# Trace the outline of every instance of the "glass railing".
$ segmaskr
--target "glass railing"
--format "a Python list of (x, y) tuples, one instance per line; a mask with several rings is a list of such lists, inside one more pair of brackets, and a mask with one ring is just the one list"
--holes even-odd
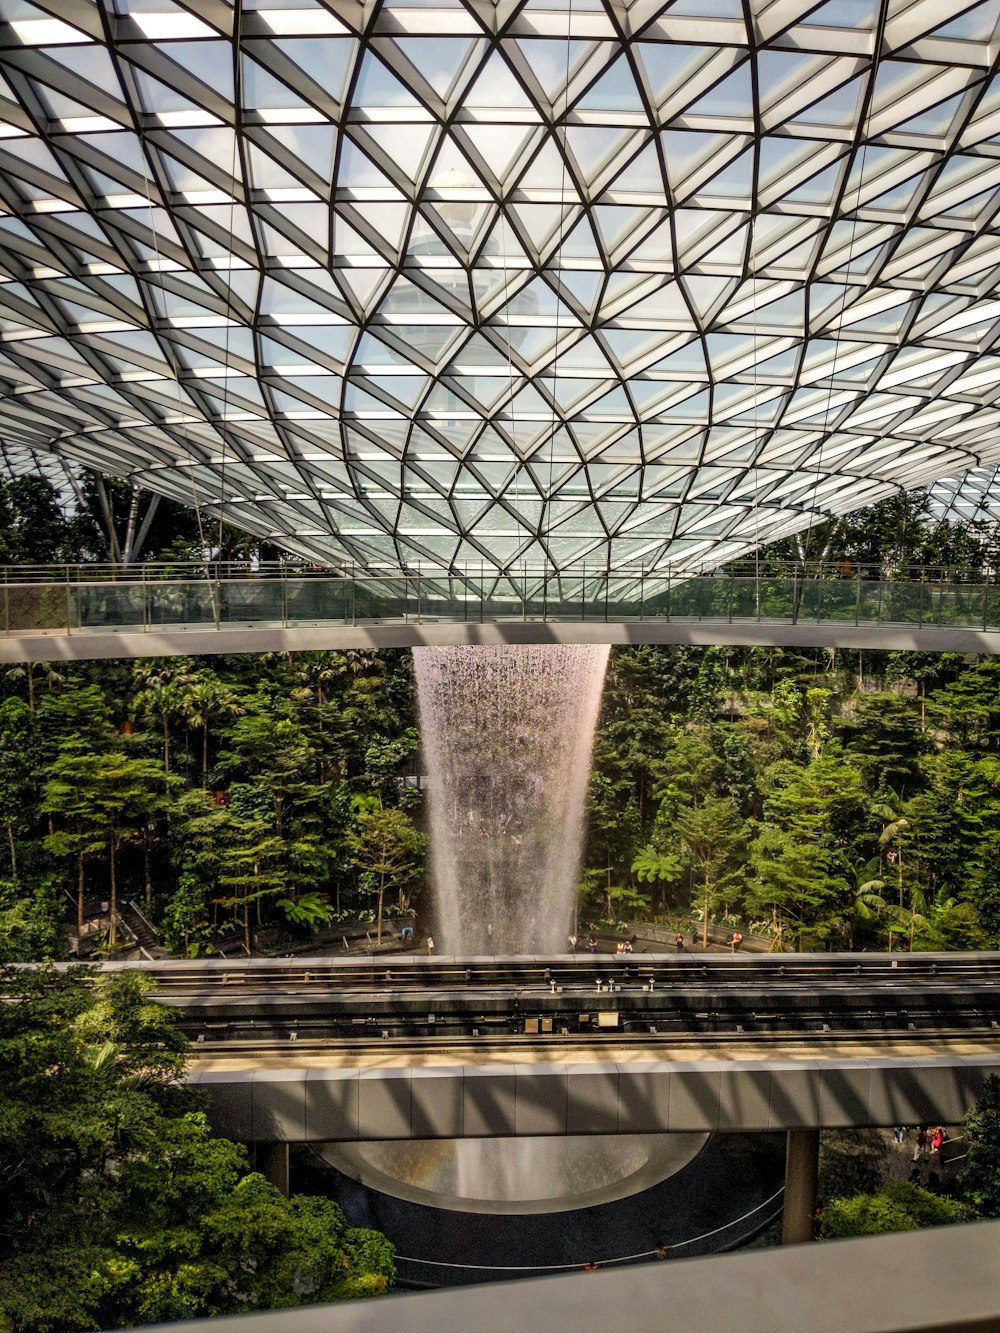
[(474, 622), (588, 622), (677, 621), (819, 623), (857, 626), (930, 627), (978, 629), (1000, 628), (1000, 585), (986, 577), (884, 578), (858, 572), (847, 578), (825, 571), (697, 575), (639, 571), (497, 572), (478, 568), (441, 572), (331, 570), (290, 566), (255, 568), (200, 566), (143, 566), (125, 570), (96, 566), (0, 570), (0, 632), (9, 635), (175, 629)]

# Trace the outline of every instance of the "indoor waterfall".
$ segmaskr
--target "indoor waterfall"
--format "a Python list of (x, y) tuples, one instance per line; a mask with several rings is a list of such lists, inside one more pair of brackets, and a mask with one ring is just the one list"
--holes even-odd
[(609, 650), (606, 645), (525, 645), (417, 648), (413, 651), (428, 788), (431, 878), (434, 895), (434, 922), (441, 949), (459, 955), (564, 953), (573, 923), (591, 753)]

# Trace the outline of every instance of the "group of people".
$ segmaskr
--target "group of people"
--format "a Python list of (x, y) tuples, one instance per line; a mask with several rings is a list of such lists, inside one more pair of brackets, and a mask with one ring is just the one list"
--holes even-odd
[[(731, 952), (735, 954), (741, 950), (745, 936), (738, 930), (734, 930), (729, 941)], [(632, 954), (634, 950), (634, 944), (632, 940), (619, 940), (616, 944), (616, 956)], [(685, 936), (679, 931), (675, 934), (675, 949), (677, 953), (686, 952)], [(579, 941), (576, 934), (571, 934), (568, 938), (569, 951), (574, 955), (577, 951)], [(597, 939), (592, 934), (588, 940), (586, 947), (588, 953), (596, 954), (598, 947)], [(695, 945), (697, 941), (697, 934), (693, 931), (691, 944)]]
[[(912, 1158), (912, 1162), (916, 1164), (927, 1162), (935, 1155), (939, 1158), (940, 1153), (949, 1136), (946, 1129), (942, 1126), (920, 1127), (917, 1133)], [(897, 1126), (894, 1132), (896, 1142), (902, 1144), (905, 1139), (905, 1129)]]
[[(592, 935), (587, 940), (586, 951), (592, 955), (597, 953), (598, 947), (597, 938)], [(569, 950), (571, 954), (576, 954), (578, 946), (578, 938), (576, 934), (571, 934), (568, 939)], [(617, 951), (619, 953), (624, 952), (620, 946)], [(627, 951), (631, 953), (631, 944)]]

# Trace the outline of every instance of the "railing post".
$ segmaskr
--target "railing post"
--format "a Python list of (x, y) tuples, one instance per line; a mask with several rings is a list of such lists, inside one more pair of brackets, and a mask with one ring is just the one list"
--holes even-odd
[(990, 623), (990, 616), (989, 612), (990, 602), (991, 572), (987, 570), (984, 577), (983, 608), (983, 620), (984, 628), (988, 627)]
[(69, 566), (67, 563), (66, 570), (66, 631), (68, 637), (72, 632), (72, 616), (71, 593), (71, 587), (69, 573)]
[(282, 567), (279, 573), (279, 578), (281, 590), (281, 622), (282, 628), (288, 628), (288, 602), (287, 585), (288, 583), (286, 570)]
[(644, 587), (645, 572), (643, 568), (640, 572), (640, 584), (639, 615), (640, 621), (644, 620), (645, 616)]
[(860, 566), (855, 577), (856, 587), (855, 618), (855, 626), (857, 627), (860, 623), (860, 606), (862, 579)]

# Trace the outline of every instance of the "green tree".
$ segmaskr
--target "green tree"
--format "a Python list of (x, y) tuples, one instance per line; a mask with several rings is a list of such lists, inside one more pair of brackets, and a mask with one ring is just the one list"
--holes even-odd
[(820, 943), (836, 930), (850, 892), (844, 860), (828, 847), (799, 838), (792, 833), (772, 825), (765, 825), (750, 845), (750, 868), (752, 873), (747, 892), (747, 910), (754, 916), (770, 917), (780, 948), (788, 934), (793, 935), (799, 948)]
[(985, 1080), (983, 1090), (973, 1110), (966, 1117), (963, 1128), (967, 1143), (967, 1155), (958, 1182), (964, 1200), (981, 1216), (991, 1218), (1000, 1217), (1000, 1078), (991, 1074)]
[(931, 742), (922, 729), (917, 707), (911, 699), (898, 694), (880, 693), (860, 697), (852, 703), (850, 713), (839, 721), (836, 733), (843, 743), (846, 757), (858, 767), (869, 790), (874, 793), (888, 789), (904, 798), (924, 784), (919, 760), (931, 747)]
[(202, 672), (181, 686), (181, 694), (179, 704), (180, 712), (189, 726), (201, 730), (201, 777), (203, 786), (207, 783), (209, 730), (211, 720), (238, 716), (244, 711), (238, 694), (211, 672)]
[(55, 761), (45, 789), (44, 808), (52, 814), (63, 816), (69, 826), (63, 843), (54, 843), (55, 849), (66, 848), (77, 855), (81, 874), (79, 914), (82, 918), (82, 858), (103, 848), (108, 856), (110, 902), (108, 944), (113, 948), (116, 942), (118, 891), (118, 855), (125, 844), (141, 840), (148, 821), (165, 811), (168, 777), (158, 760), (134, 759), (115, 751), (103, 754), (69, 752)]
[(0, 818), (6, 834), (9, 853), (11, 877), (15, 882), (19, 879), (15, 832), (29, 817), (35, 803), (36, 744), (35, 736), (34, 716), (27, 706), (18, 699), (8, 699), (0, 703)]
[(285, 1307), (385, 1292), (394, 1279), (392, 1246), (376, 1232), (350, 1228), (335, 1203), (303, 1195), (285, 1199), (259, 1175), (247, 1173), (245, 1149), (212, 1135), (190, 1092), (179, 1084), (188, 1051), (166, 1008), (149, 1000), (146, 979), (136, 972), (99, 977), (81, 968), (62, 973), (44, 969), (0, 969), (0, 1169), (5, 1205), (0, 1218), (0, 1325), (17, 1333), (59, 1333)]
[(690, 807), (679, 816), (677, 822), (678, 837), (701, 881), (702, 913), (702, 946), (707, 949), (710, 914), (713, 903), (723, 894), (731, 893), (739, 882), (741, 853), (744, 847), (745, 828), (731, 799), (708, 796), (700, 806)]
[(376, 919), (377, 927), (376, 942), (381, 945), (384, 906), (386, 893), (395, 890), (399, 895), (399, 906), (403, 908), (405, 891), (422, 877), (427, 837), (418, 832), (406, 812), (396, 807), (384, 807), (380, 805), (375, 808), (361, 808), (357, 811), (354, 827), (348, 832), (347, 839), (356, 867), (377, 896)]

